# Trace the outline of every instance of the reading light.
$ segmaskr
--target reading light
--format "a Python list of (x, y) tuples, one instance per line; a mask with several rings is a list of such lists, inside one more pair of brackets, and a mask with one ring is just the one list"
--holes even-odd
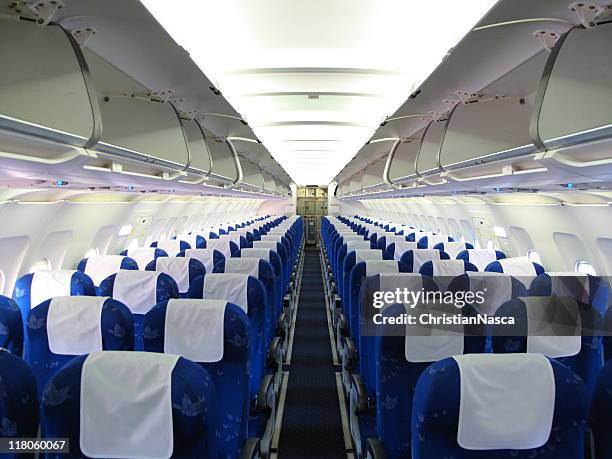
[(572, 189), (574, 188), (574, 184), (572, 183), (567, 183), (563, 185), (565, 188)]
[[(195, 63), (210, 79), (214, 89), (222, 94), (249, 125), (255, 134), (297, 185), (313, 184), (327, 185), (367, 142), (379, 126), (411, 95), (419, 92), (419, 87), (447, 55), (496, 2), (496, 0), (472, 0), (465, 2), (438, 0), (434, 12), (430, 2), (398, 0), (336, 0), (332, 2), (289, 2), (285, 0), (269, 0), (262, 2), (235, 0), (140, 0), (177, 43), (186, 50)], [(300, 150), (314, 149), (324, 143), (329, 151), (321, 158), (307, 164), (295, 162), (304, 155)], [(202, 27), (201, 18), (210, 16), (213, 11), (215, 18)]]
[(64, 186), (68, 184), (68, 182), (63, 180), (58, 180), (55, 182), (56, 186), (60, 187)]

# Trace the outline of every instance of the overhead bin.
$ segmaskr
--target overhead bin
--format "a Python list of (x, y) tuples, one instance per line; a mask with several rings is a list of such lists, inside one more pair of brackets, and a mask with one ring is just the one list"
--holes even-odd
[(598, 25), (592, 29), (574, 28), (565, 35), (550, 56), (540, 87), (538, 97), (541, 104), (537, 119), (537, 134), (548, 150), (612, 137), (612, 56), (609, 45), (612, 41), (612, 23)]
[(96, 115), (98, 111), (95, 93), (89, 81), (88, 69), (80, 50), (67, 32), (58, 25), (40, 26), (31, 22), (0, 19), (0, 151), (4, 156), (50, 163), (71, 159), (80, 153), (73, 147), (84, 147), (96, 142), (100, 126)]
[(238, 156), (231, 142), (225, 139), (219, 138), (202, 126), (206, 138), (206, 142), (212, 161), (212, 170), (210, 178), (223, 182), (230, 182), (236, 184), (240, 183), (242, 179), (242, 170)]
[(445, 131), (447, 120), (434, 120), (429, 123), (424, 132), (416, 159), (416, 173), (421, 177), (426, 177), (441, 172), (438, 161), (438, 158)]
[(362, 181), (364, 176), (364, 172), (363, 170), (354, 174), (350, 179), (348, 188), (348, 192), (352, 193), (357, 192), (362, 189)]
[(439, 158), (440, 165), (444, 171), (451, 171), (467, 167), (503, 160), (512, 159), (535, 152), (536, 148), (530, 138), (530, 120), (533, 108), (532, 100), (517, 98), (499, 98), (457, 105), (451, 114), (441, 146)]
[(276, 190), (276, 186), (274, 178), (271, 174), (266, 171), (261, 170), (261, 173), (263, 177), (264, 181), (264, 187), (263, 185), (264, 190), (271, 192), (273, 192)]
[(240, 161), (243, 173), (242, 185), (247, 185), (251, 187), (255, 188), (259, 190), (264, 187), (264, 178), (260, 169), (258, 165), (252, 162), (242, 158)]
[(366, 189), (378, 186), (383, 185), (383, 174), (385, 166), (385, 161), (386, 160), (382, 159), (368, 165), (365, 170), (361, 185), (362, 189)]
[(189, 171), (198, 173), (207, 174), (211, 172), (212, 165), (211, 156), (206, 141), (203, 129), (196, 120), (181, 120), (181, 123), (184, 134), (187, 141), (189, 156)]
[(412, 138), (398, 143), (391, 150), (387, 160), (386, 171), (388, 180), (392, 183), (404, 182), (418, 178), (416, 171), (416, 161), (424, 131), (422, 130), (415, 134)]

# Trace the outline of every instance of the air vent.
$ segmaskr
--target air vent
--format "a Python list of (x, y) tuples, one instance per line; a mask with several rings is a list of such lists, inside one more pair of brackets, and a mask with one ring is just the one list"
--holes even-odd
[(317, 94), (309, 94), (308, 97), (309, 100), (317, 100), (319, 99), (319, 95)]

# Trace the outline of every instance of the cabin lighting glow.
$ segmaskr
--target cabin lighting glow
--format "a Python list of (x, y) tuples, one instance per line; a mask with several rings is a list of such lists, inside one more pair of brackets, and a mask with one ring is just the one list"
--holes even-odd
[(508, 238), (506, 230), (503, 227), (499, 226), (494, 226), (493, 229), (495, 235), (500, 238)]
[[(143, 4), (176, 42), (188, 52), (191, 58), (248, 124), (255, 135), (298, 185), (312, 184), (327, 185), (366, 143), (384, 120), (395, 112), (418, 88), (458, 42), (469, 32), (497, 0), (472, 0), (465, 2), (438, 0), (433, 10), (431, 3), (401, 0), (336, 0), (332, 2), (295, 2), (284, 0), (249, 1), (239, 0), (142, 0)], [(320, 157), (311, 158), (314, 150), (325, 151)], [(211, 18), (202, 28), (202, 18)]]
[(133, 226), (131, 225), (124, 225), (122, 226), (121, 226), (118, 232), (118, 236), (120, 237), (124, 237), (130, 235), (133, 229)]
[(56, 186), (60, 187), (64, 186), (68, 184), (68, 182), (63, 180), (58, 180), (55, 182)]
[(572, 183), (567, 183), (563, 185), (565, 188), (572, 189), (574, 188), (574, 184)]

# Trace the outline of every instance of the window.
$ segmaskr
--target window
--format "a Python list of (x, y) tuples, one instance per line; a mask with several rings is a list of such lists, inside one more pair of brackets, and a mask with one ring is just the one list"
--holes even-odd
[(38, 271), (44, 270), (48, 270), (52, 269), (52, 265), (49, 259), (48, 258), (44, 258), (34, 263), (30, 268), (29, 273), (34, 273)]
[(133, 226), (131, 225), (124, 225), (120, 227), (120, 228), (117, 235), (120, 237), (122, 237), (129, 236), (131, 233), (133, 229)]
[(497, 250), (497, 248), (495, 244), (492, 240), (489, 240), (487, 243), (487, 249), (492, 250)]
[(596, 275), (596, 271), (592, 265), (585, 261), (577, 261), (575, 265), (575, 271), (577, 272), (586, 274), (594, 276)]
[(161, 233), (159, 237), (159, 240), (167, 240), (167, 235), (164, 231), (164, 233)]
[(84, 258), (88, 258), (96, 256), (100, 255), (99, 254), (99, 250), (96, 248), (91, 248), (93, 249), (89, 249), (84, 255)]
[(529, 261), (534, 263), (541, 264), (542, 264), (541, 258), (538, 253), (538, 252), (532, 249), (529, 249), (527, 252), (527, 257)]
[(475, 249), (481, 249), (481, 246), (479, 241), (478, 238), (475, 237), (474, 239), (474, 243), (473, 244)]

